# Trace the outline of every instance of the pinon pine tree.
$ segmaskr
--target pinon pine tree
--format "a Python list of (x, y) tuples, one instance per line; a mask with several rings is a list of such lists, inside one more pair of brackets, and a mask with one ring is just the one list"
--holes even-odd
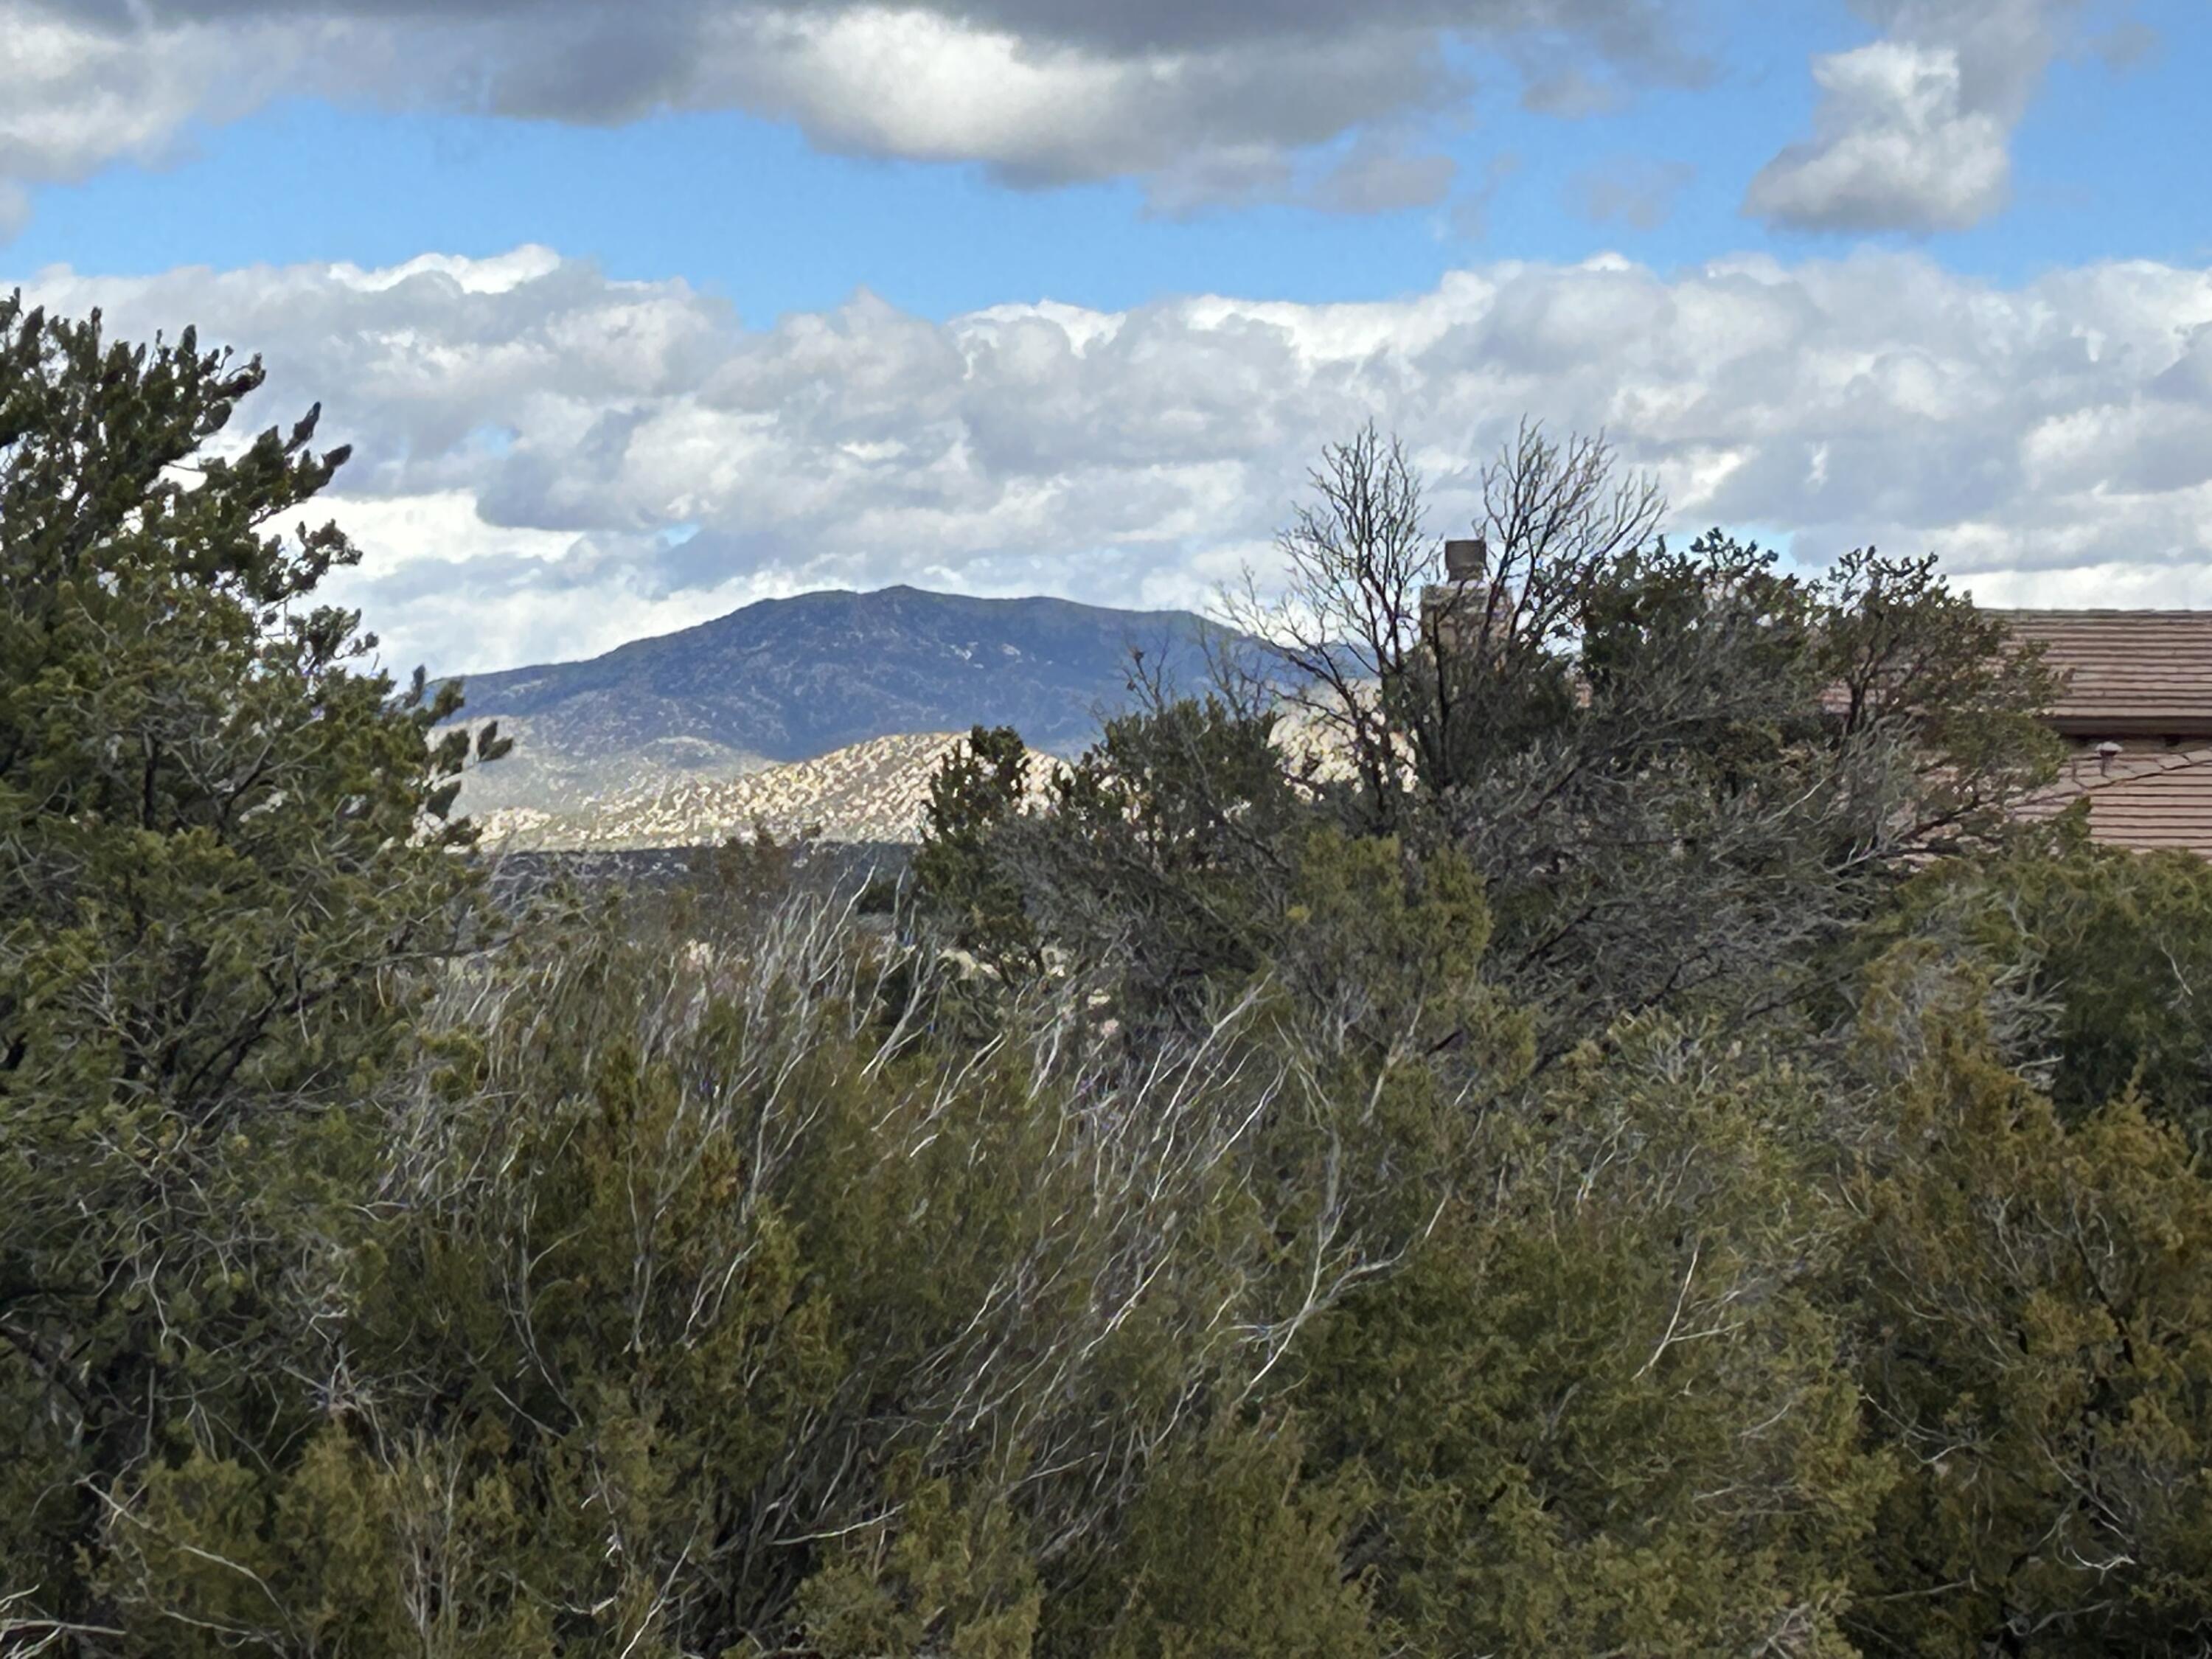
[[(472, 902), (469, 825), (449, 814), (471, 744), (465, 731), (441, 734), (459, 697), (416, 675), (404, 690), (374, 666), (356, 614), (313, 601), (319, 580), (358, 555), (337, 526), (286, 528), (347, 457), (313, 447), (318, 413), (241, 444), (225, 441), (234, 412), (264, 371), (183, 335), (145, 345), (109, 339), (100, 319), (52, 318), (15, 296), (0, 299), (0, 1545), (11, 1626), (86, 1616), (77, 1578), (102, 1516), (152, 1460), (269, 1431), (295, 1405), (269, 1351), (279, 1300), (307, 1285), (343, 1230), (330, 1179), (362, 1142), (360, 1108), (404, 1041), (420, 966), (453, 946)], [(486, 732), (474, 752), (489, 759), (504, 745)]]

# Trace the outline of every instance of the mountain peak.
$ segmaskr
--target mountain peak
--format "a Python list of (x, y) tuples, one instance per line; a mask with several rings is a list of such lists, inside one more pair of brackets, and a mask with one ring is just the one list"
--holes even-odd
[(872, 591), (826, 590), (757, 603), (672, 634), (632, 641), (593, 659), (463, 677), (466, 720), (496, 718), (518, 738), (516, 752), (471, 785), (472, 807), (495, 797), (501, 805), (541, 805), (540, 794), (597, 793), (673, 775), (732, 775), (763, 763), (799, 761), (890, 734), (962, 731), (975, 725), (1014, 726), (1034, 748), (1065, 753), (1094, 736), (1102, 716), (1127, 705), (1133, 653), (1141, 648), (1147, 663), (1200, 672), (1206, 623), (1190, 612), (1121, 611), (1046, 597), (989, 598), (941, 593), (902, 585)]

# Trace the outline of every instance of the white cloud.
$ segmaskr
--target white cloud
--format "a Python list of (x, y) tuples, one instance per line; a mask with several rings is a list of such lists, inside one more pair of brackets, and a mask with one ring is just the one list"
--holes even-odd
[(1745, 196), (1745, 212), (1784, 227), (1808, 230), (1930, 232), (1967, 228), (2000, 213), (2010, 199), (2010, 142), (2051, 62), (2076, 42), (2081, 0), (1856, 0), (1856, 8), (1882, 31), (1882, 38), (1859, 48), (1814, 58), (1811, 70), (1818, 90), (1812, 137), (1784, 149), (1756, 174)]
[(439, 253), (427, 253), (395, 266), (368, 269), (342, 263), (329, 268), (331, 280), (366, 291), (386, 290), (416, 276), (431, 273), (446, 278), (471, 294), (501, 294), (553, 273), (562, 262), (554, 250), (535, 244), (520, 246), (502, 255), (475, 259)]
[(494, 525), (484, 520), (474, 494), (456, 489), (384, 500), (333, 493), (320, 503), (325, 515), (343, 526), (362, 553), (362, 565), (334, 574), (322, 591), (328, 601), (360, 609), (366, 628), (379, 635), (378, 657), (402, 678), (418, 662), (445, 668), (586, 659), (634, 639), (690, 626), (754, 601), (804, 591), (805, 585), (775, 570), (740, 572), (722, 581), (671, 592), (635, 578), (665, 545), (661, 538), (635, 535), (583, 534)]
[(1966, 229), (2002, 209), (2009, 194), (2008, 131), (1995, 114), (1962, 106), (1960, 56), (1954, 48), (1883, 41), (1816, 60), (1813, 74), (1822, 92), (1814, 141), (1785, 149), (1754, 177), (1745, 200), (1749, 213), (1792, 228), (1847, 230)]
[(16, 0), (0, 0), (0, 180), (15, 184), (77, 179), (116, 158), (156, 161), (170, 153), (194, 118), (226, 118), (275, 94), (300, 64), (331, 40), (331, 27), (248, 19), (151, 25), (126, 33), (87, 26), (70, 13)]
[(0, 0), (0, 182), (75, 179), (112, 159), (160, 159), (198, 121), (228, 119), (283, 92), (533, 118), (610, 125), (668, 109), (736, 108), (795, 123), (822, 148), (874, 155), (981, 163), (1017, 185), (1141, 176), (1161, 208), (1176, 212), (1224, 198), (1291, 196), (1355, 212), (1431, 200), (1447, 180), (1438, 157), (1368, 149), (1332, 175), (1319, 148), (1373, 128), (1382, 139), (1468, 94), (1447, 58), (1458, 42), (1567, 55), (1611, 87), (1695, 76), (1702, 65), (1684, 41), (1707, 0), (1372, 0), (1357, 8), (1322, 0), (1191, 4), (1169, 0)]
[(1965, 584), (2010, 600), (2184, 602), (2212, 591), (2212, 270), (2142, 263), (2089, 265), (2002, 289), (1886, 253), (1791, 265), (1748, 257), (1668, 276), (1613, 256), (1570, 267), (1503, 262), (1450, 273), (1432, 290), (1390, 302), (1310, 306), (1202, 295), (1109, 314), (1055, 304), (1007, 305), (934, 324), (868, 295), (753, 331), (682, 282), (623, 283), (531, 248), (490, 260), (425, 259), (386, 271), (296, 266), (113, 279), (45, 272), (34, 296), (72, 313), (99, 304), (125, 334), (198, 322), (204, 336), (263, 351), (273, 376), (240, 421), (274, 423), (325, 398), (327, 437), (356, 443), (336, 508), (368, 551), (338, 590), (389, 642), (389, 660), (454, 670), (591, 653), (625, 637), (683, 626), (773, 592), (911, 580), (987, 592), (1051, 591), (1110, 604), (1198, 603), (1285, 519), (1318, 446), (1371, 417), (1403, 433), (1431, 471), (1439, 530), (1467, 510), (1473, 469), (1524, 410), (1563, 428), (1607, 428), (1630, 461), (1657, 471), (1674, 496), (1678, 529), (1757, 525), (1815, 559), (1870, 540), (1899, 551), (1935, 548)]

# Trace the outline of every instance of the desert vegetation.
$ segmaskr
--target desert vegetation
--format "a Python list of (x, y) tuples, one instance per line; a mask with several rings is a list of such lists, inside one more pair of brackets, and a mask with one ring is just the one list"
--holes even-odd
[(1717, 532), (1679, 547), (1601, 442), (1526, 433), (1489, 470), (1480, 578), (1444, 586), (1416, 470), (1375, 432), (1327, 453), (1272, 582), (1227, 607), (1266, 653), (1146, 698), (1043, 780), (1014, 732), (976, 731), (938, 770), (909, 872), (855, 890), (770, 836), (718, 848), (672, 890), (559, 888), (495, 903), (454, 787), (503, 740), (453, 723), (457, 694), (377, 672), (356, 617), (314, 599), (351, 545), (299, 521), (345, 457), (315, 448), (315, 416), (241, 443), (228, 426), (260, 370), (179, 337), (138, 346), (8, 301), (0, 319), (0, 1653), (95, 1656), (1067, 1656), (2164, 1655), (2212, 1643), (2212, 873), (2191, 860), (2121, 854), (2008, 810), (2051, 775), (2045, 675), (1922, 561), (1858, 553), (1813, 576)]

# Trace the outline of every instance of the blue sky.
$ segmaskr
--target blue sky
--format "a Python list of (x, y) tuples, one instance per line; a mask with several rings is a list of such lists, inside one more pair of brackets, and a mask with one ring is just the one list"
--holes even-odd
[[(1663, 267), (1748, 248), (1791, 258), (1860, 237), (1771, 228), (1741, 212), (1742, 190), (1759, 163), (1800, 134), (1814, 99), (1807, 61), (1878, 37), (1841, 3), (1711, 8), (1699, 42), (1716, 58), (1708, 83), (1647, 90), (1613, 109), (1570, 120), (1523, 109), (1510, 94), (1510, 69), (1487, 53), (1460, 52), (1470, 76), (1508, 93), (1436, 119), (1431, 143), (1458, 166), (1454, 191), (1443, 201), (1354, 219), (1305, 207), (1259, 204), (1163, 214), (1133, 180), (1024, 190), (996, 184), (980, 165), (833, 155), (815, 148), (792, 125), (734, 110), (653, 114), (614, 128), (288, 97), (224, 125), (195, 120), (161, 163), (118, 162), (79, 182), (39, 186), (28, 226), (0, 258), (19, 276), (48, 264), (140, 275), (184, 264), (398, 263), (428, 249), (486, 256), (531, 241), (595, 260), (617, 276), (684, 276), (757, 320), (834, 303), (860, 286), (932, 318), (1024, 297), (1115, 309), (1175, 293), (1214, 291), (1306, 301), (1373, 298), (1430, 285), (1442, 271), (1474, 257), (1571, 261), (1613, 249)], [(1934, 237), (1911, 227), (1877, 240), (1929, 247), (1950, 267), (2009, 281), (2088, 257), (2212, 258), (2212, 191), (2191, 158), (2212, 155), (2212, 5), (2167, 0), (2126, 14), (2156, 39), (2140, 60), (2118, 68), (2091, 51), (2057, 58), (2013, 139), (2014, 203), (1984, 225)], [(1587, 186), (1642, 158), (1693, 170), (1656, 224), (1594, 211)]]
[[(2212, 5), (2194, 0), (1394, 0), (1355, 11), (1312, 0), (1085, 9), (1059, 0), (896, 6), (753, 0), (504, 0), (439, 7), (263, 0), (0, 0), (18, 51), (0, 72), (0, 277), (151, 327), (196, 320), (270, 358), (273, 396), (321, 397), (362, 455), (340, 487), (368, 554), (353, 590), (401, 653), (567, 654), (795, 586), (892, 580), (1180, 602), (1264, 550), (1315, 445), (1370, 416), (1419, 441), (1449, 510), (1455, 473), (1520, 412), (1606, 428), (1691, 512), (1802, 539), (1810, 557), (1875, 532), (1934, 544), (1993, 592), (2212, 603), (2206, 574), (2212, 405)], [(1752, 270), (1778, 335), (1727, 327), (1730, 272)], [(465, 594), (479, 621), (440, 621)]]

